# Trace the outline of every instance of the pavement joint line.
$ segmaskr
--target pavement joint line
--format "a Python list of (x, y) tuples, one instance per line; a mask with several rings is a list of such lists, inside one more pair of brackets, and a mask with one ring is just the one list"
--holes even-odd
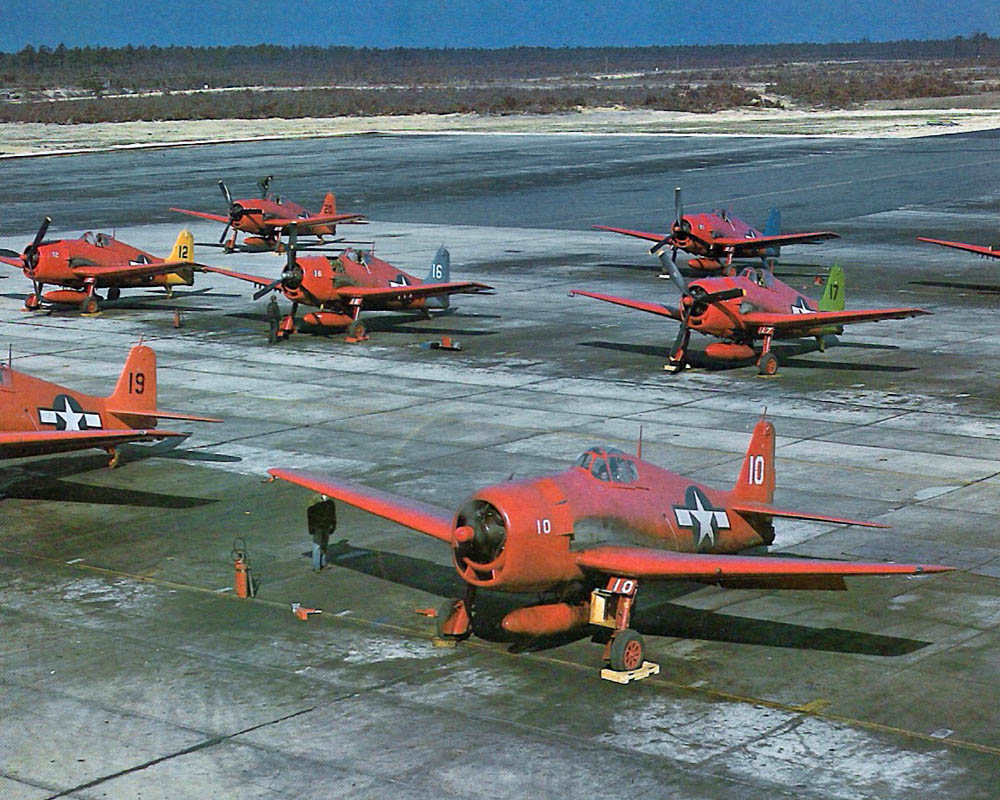
[[(881, 723), (849, 717), (817, 708), (815, 702), (795, 705), (786, 702), (749, 696), (701, 685), (681, 684), (657, 675), (646, 679), (651, 682), (678, 691), (724, 701), (773, 709), (794, 714), (800, 714), (851, 727), (873, 731), (1000, 757), (1000, 746), (992, 746), (959, 739), (942, 738)], [(233, 595), (219, 594), (213, 589), (82, 563), (68, 564), (65, 560), (0, 548), (1, 552), (78, 570), (125, 578), (232, 601), (243, 600)], [(431, 640), (433, 634), (388, 622), (379, 622), (355, 615), (340, 617), (324, 614), (316, 623), (321, 624), (335, 624), (340, 621), (360, 627), (378, 627), (405, 635)], [(535, 652), (528, 657), (550, 664), (594, 675), (594, 667)], [(515, 653), (470, 639), (463, 642), (463, 647), (514, 658), (522, 658), (524, 653)], [(276, 608), (286, 608), (287, 603), (254, 598), (253, 603)], [(307, 712), (304, 710), (271, 722), (262, 723), (249, 729), (243, 733)], [(121, 773), (126, 774), (159, 762), (173, 756), (167, 756)], [(202, 743), (180, 751), (177, 755), (201, 749), (210, 744)], [(51, 800), (92, 785), (87, 784), (46, 799)], [(240, 734), (236, 733), (214, 738), (221, 741)], [(344, 699), (362, 693), (356, 691), (335, 699)], [(370, 691), (381, 687), (377, 684), (363, 691)], [(399, 681), (386, 682), (386, 687)], [(210, 739), (211, 744), (219, 743)]]

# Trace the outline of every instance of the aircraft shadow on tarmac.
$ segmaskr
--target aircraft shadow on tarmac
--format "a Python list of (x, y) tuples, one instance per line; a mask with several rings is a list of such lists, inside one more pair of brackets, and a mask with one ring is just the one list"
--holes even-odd
[[(0, 498), (43, 500), (99, 504), (179, 509), (196, 507), (218, 502), (210, 499), (127, 489), (119, 487), (84, 484), (66, 480), (70, 476), (107, 468), (107, 455), (94, 452), (35, 459), (11, 466), (0, 466)], [(179, 450), (177, 440), (167, 440), (151, 446), (122, 445), (119, 449), (120, 466), (154, 457), (202, 461), (240, 461), (236, 457), (183, 450)]]
[(919, 280), (921, 281), (910, 281), (910, 285), (916, 285), (939, 288), (950, 288), (990, 294), (1000, 294), (1000, 285), (992, 284), (988, 284), (942, 281)]
[[(793, 369), (800, 368), (892, 373), (915, 371), (918, 367), (835, 361), (827, 354), (820, 360), (794, 358), (805, 354), (820, 352), (817, 344), (812, 341), (772, 344), (772, 350), (778, 357), (782, 369)], [(603, 341), (579, 341), (580, 346), (592, 347), (650, 356), (666, 361), (671, 357), (669, 347)], [(755, 360), (745, 360), (726, 362), (709, 359), (702, 351), (688, 350), (688, 364), (693, 368), (715, 371), (746, 368), (755, 364)], [(899, 346), (862, 343), (844, 343), (828, 337), (827, 350), (836, 347), (871, 349), (898, 350)]]
[[(672, 601), (705, 588), (703, 584), (687, 581), (646, 583), (632, 617), (632, 626), (642, 634), (665, 637), (684, 638), (799, 649), (885, 656), (900, 656), (928, 646), (930, 642), (834, 628), (816, 628), (790, 623), (735, 616), (681, 605)], [(421, 559), (353, 546), (345, 539), (330, 545), (329, 563), (446, 598), (464, 595), (464, 586), (452, 567)], [(541, 651), (589, 637), (602, 641), (611, 631), (584, 628), (561, 635), (531, 638), (513, 637), (500, 627), (501, 619), (513, 609), (538, 602), (537, 596), (481, 591), (476, 594), (473, 633), (486, 641), (509, 643), (512, 652)]]
[[(459, 337), (467, 337), (496, 335), (497, 331), (468, 328), (433, 327), (426, 324), (445, 316), (451, 319), (465, 318), (474, 319), (500, 319), (499, 315), (464, 315), (459, 312), (450, 311), (444, 313), (436, 312), (430, 321), (413, 314), (383, 314), (362, 317), (368, 333), (399, 333), (419, 335), (447, 335)], [(335, 338), (344, 336), (344, 330), (309, 325), (300, 319), (296, 322), (299, 333), (323, 336), (327, 338)], [(266, 314), (250, 312), (232, 312), (224, 316), (260, 323), (263, 331), (267, 331), (268, 321)]]
[[(156, 299), (148, 297), (131, 299), (123, 297), (115, 301), (104, 301), (101, 305), (101, 311), (117, 311), (121, 310), (138, 311), (161, 311), (206, 312), (217, 312), (219, 308), (212, 306), (198, 306), (179, 304), (168, 302), (160, 302), (153, 303), (148, 301)], [(55, 305), (43, 306), (42, 310), (32, 313), (50, 316), (79, 316), (79, 310), (75, 305)], [(24, 295), (15, 293), (5, 293), (0, 296), (16, 300), (23, 300)], [(172, 299), (164, 295), (162, 299), (168, 301)], [(173, 300), (180, 299), (175, 295)]]

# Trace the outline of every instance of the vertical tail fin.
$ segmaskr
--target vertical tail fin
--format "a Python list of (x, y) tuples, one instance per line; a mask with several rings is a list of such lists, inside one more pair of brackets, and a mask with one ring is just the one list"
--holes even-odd
[(157, 396), (156, 359), (154, 351), (149, 347), (142, 344), (138, 344), (132, 347), (114, 390), (108, 398), (108, 408), (117, 413), (141, 414), (156, 411)]
[(166, 261), (169, 262), (189, 262), (194, 260), (194, 238), (190, 230), (184, 229), (179, 234), (171, 252)]
[[(426, 283), (446, 283), (450, 281), (450, 252), (442, 245), (437, 251), (426, 279)], [(427, 298), (426, 306), (436, 308), (448, 308), (450, 303), (448, 295)]]
[(755, 427), (739, 476), (733, 490), (734, 497), (743, 500), (760, 503), (772, 503), (775, 481), (774, 453), (775, 449), (775, 430), (772, 422), (762, 419)]
[(818, 305), (819, 311), (842, 311), (845, 307), (845, 276), (841, 266), (833, 265), (830, 270), (824, 291)]
[(336, 215), (336, 202), (334, 194), (332, 192), (328, 192), (325, 197), (320, 213), (323, 216), (332, 216)]

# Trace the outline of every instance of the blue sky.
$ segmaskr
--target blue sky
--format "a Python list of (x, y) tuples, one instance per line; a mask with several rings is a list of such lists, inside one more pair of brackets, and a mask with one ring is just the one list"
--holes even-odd
[(351, 2), (324, 0), (268, 0), (132, 0), (4, 0), (0, 42), (1, 51), (17, 51), (27, 44), (81, 46), (165, 45), (300, 44), (388, 47), (501, 47), (517, 45), (580, 46), (846, 41), (945, 38), (982, 31), (1000, 36), (1000, 10), (995, 0), (843, 0), (686, 0), (682, 2), (654, 0), (362, 0)]

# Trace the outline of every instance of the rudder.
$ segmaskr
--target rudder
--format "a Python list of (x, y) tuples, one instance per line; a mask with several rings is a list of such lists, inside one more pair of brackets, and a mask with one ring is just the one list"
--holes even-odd
[(332, 192), (328, 192), (325, 197), (320, 213), (323, 216), (335, 216), (337, 213), (335, 196)]
[[(429, 272), (425, 280), (426, 283), (446, 283), (450, 281), (450, 252), (442, 245), (436, 253)], [(442, 308), (448, 308), (450, 303), (448, 295), (427, 298), (427, 307)]]
[(194, 238), (192, 234), (189, 230), (185, 229), (180, 232), (168, 258), (165, 260), (168, 262), (191, 262), (194, 258)]
[(132, 347), (114, 390), (108, 398), (108, 407), (116, 412), (141, 414), (156, 411), (157, 393), (156, 375), (157, 371), (155, 352), (148, 346), (138, 344)]
[(845, 276), (841, 266), (833, 265), (830, 270), (823, 294), (818, 305), (819, 311), (840, 311), (845, 309)]
[(739, 476), (733, 490), (733, 496), (741, 500), (770, 504), (773, 498), (775, 483), (774, 455), (775, 451), (775, 430), (772, 422), (762, 419), (755, 427)]

